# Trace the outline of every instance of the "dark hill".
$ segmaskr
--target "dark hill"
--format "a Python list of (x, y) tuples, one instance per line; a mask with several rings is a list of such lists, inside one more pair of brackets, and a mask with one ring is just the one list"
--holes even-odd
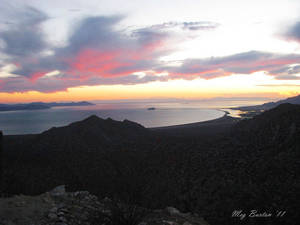
[(236, 124), (233, 130), (237, 137), (243, 138), (243, 141), (250, 141), (254, 144), (263, 146), (271, 144), (283, 145), (295, 139), (297, 139), (297, 135), (299, 135), (300, 129), (300, 105), (295, 105), (287, 103), (278, 106), (260, 114), (251, 119), (243, 120)]
[(45, 150), (82, 150), (87, 149), (91, 150), (108, 149), (117, 146), (138, 142), (143, 140), (148, 137), (149, 131), (141, 125), (137, 123), (129, 121), (130, 120), (118, 121), (112, 120), (111, 118), (105, 119), (100, 118), (94, 115), (93, 115), (81, 121), (72, 123), (70, 125), (58, 128), (54, 127), (36, 136), (34, 145), (38, 151)]

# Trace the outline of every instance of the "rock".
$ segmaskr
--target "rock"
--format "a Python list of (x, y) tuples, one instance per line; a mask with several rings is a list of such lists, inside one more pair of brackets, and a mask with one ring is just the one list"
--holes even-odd
[(60, 196), (65, 194), (66, 193), (65, 189), (65, 185), (59, 185), (61, 186), (57, 186), (57, 187), (50, 191), (50, 195), (53, 196)]
[(58, 217), (56, 214), (51, 212), (51, 213), (48, 214), (48, 218), (52, 220), (56, 220)]
[(59, 216), (61, 217), (58, 217), (58, 220), (61, 222), (67, 222), (66, 218), (63, 217), (63, 216)]
[(58, 209), (57, 207), (54, 207), (50, 209), (51, 214), (52, 213), (56, 213)]
[(65, 214), (69, 213), (69, 210), (66, 208), (62, 208), (61, 207), (60, 212), (67, 213)]
[(191, 223), (187, 222), (186, 222), (182, 225), (193, 225)]
[(167, 207), (165, 210), (171, 215), (180, 215), (181, 214), (179, 210), (173, 207)]
[(14, 204), (18, 207), (22, 207), (25, 206), (26, 202), (24, 201), (19, 201)]
[(64, 216), (64, 212), (58, 212), (57, 215), (60, 216)]
[(179, 224), (173, 221), (169, 221), (163, 220), (163, 224), (168, 225), (177, 225)]

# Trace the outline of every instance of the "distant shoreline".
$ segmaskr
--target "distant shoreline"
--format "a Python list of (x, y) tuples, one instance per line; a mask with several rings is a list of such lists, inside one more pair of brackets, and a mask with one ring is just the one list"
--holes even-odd
[(46, 103), (42, 102), (35, 102), (23, 104), (24, 103), (16, 104), (0, 104), (0, 112), (15, 111), (20, 111), (31, 110), (29, 111), (38, 110), (51, 109), (52, 107), (56, 107), (75, 106), (90, 106), (95, 104), (89, 102), (83, 101), (79, 102), (59, 102), (61, 103), (53, 102)]
[(227, 111), (219, 109), (216, 109), (216, 110), (224, 112), (225, 114), (221, 117), (215, 119), (204, 121), (197, 122), (191, 123), (182, 124), (176, 125), (165, 126), (149, 128), (146, 129), (155, 130), (165, 130), (169, 129), (188, 128), (196, 128), (200, 127), (221, 125), (234, 123), (241, 120), (241, 118), (235, 118), (228, 115), (231, 114)]

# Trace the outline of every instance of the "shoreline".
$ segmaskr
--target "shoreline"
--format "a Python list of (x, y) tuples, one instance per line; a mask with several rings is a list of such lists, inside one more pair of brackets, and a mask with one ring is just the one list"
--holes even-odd
[(204, 121), (176, 125), (165, 126), (148, 128), (147, 129), (155, 131), (162, 130), (169, 130), (185, 128), (197, 128), (201, 127), (210, 126), (225, 125), (232, 124), (241, 120), (241, 118), (237, 118), (229, 116), (230, 114), (230, 113), (224, 110), (219, 109), (215, 109), (225, 113), (223, 116), (215, 119)]

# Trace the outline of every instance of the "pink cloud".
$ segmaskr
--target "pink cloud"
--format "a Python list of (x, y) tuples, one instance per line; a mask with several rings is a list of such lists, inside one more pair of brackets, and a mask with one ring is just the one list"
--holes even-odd
[(106, 51), (106, 52), (89, 49), (84, 49), (77, 54), (74, 58), (68, 59), (69, 63), (70, 69), (66, 72), (76, 76), (77, 74), (79, 77), (88, 76), (99, 76), (103, 77), (118, 76), (122, 75), (122, 73), (118, 74), (113, 74), (112, 71), (118, 68), (128, 66), (133, 64), (126, 62), (122, 62), (120, 59), (121, 52), (110, 52)]
[(44, 76), (47, 72), (37, 72), (33, 73), (30, 77), (30, 79), (33, 83), (34, 82), (38, 79)]

